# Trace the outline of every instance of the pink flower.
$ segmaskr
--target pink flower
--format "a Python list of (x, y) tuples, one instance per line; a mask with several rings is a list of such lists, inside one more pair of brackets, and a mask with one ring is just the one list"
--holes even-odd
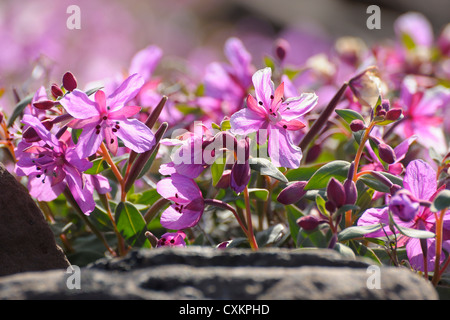
[(166, 233), (161, 236), (157, 243), (157, 247), (185, 247), (186, 245), (185, 241), (186, 235), (185, 233), (181, 231), (177, 231), (176, 233)]
[(135, 115), (140, 111), (140, 107), (136, 106), (126, 106), (126, 104), (137, 95), (144, 82), (140, 75), (134, 74), (126, 79), (112, 94), (107, 97), (104, 92), (100, 90), (96, 92), (94, 102), (82, 91), (76, 90), (67, 95), (59, 101), (69, 114), (76, 119), (69, 124), (75, 128), (82, 128), (83, 130), (78, 140), (77, 151), (82, 159), (96, 153), (103, 140), (106, 140), (106, 144), (109, 150), (115, 155), (118, 149), (118, 138), (121, 139), (125, 146), (138, 153), (142, 153), (151, 149), (155, 143), (154, 135), (150, 129), (143, 123), (136, 119), (130, 118)]
[(84, 213), (88, 214), (94, 210), (95, 204), (93, 197), (94, 184), (98, 184), (98, 190), (105, 191), (110, 187), (103, 178), (87, 177), (82, 173), (93, 165), (86, 159), (81, 159), (75, 151), (75, 148), (71, 139), (71, 135), (67, 132), (59, 139), (45, 128), (43, 124), (36, 118), (30, 115), (24, 115), (22, 122), (34, 130), (40, 140), (29, 143), (24, 140), (18, 144), (16, 155), (18, 159), (16, 166), (16, 174), (20, 176), (28, 176), (28, 186), (31, 195), (40, 201), (51, 201), (57, 198), (64, 190), (68, 186), (74, 198)]
[(171, 201), (173, 203), (162, 213), (160, 221), (162, 226), (168, 229), (179, 230), (192, 227), (198, 223), (203, 213), (205, 205), (203, 197), (201, 192), (194, 180), (179, 174), (173, 174), (172, 176), (161, 180), (157, 183), (156, 189), (159, 194), (166, 199)]
[(414, 135), (418, 137), (417, 141), (424, 146), (432, 146), (440, 153), (444, 154), (447, 150), (447, 146), (442, 128), (443, 118), (441, 115), (445, 108), (450, 105), (450, 90), (441, 86), (425, 89), (420, 88), (418, 82), (414, 76), (407, 76), (403, 81), (399, 100), (395, 103), (403, 109), (404, 118), (394, 130), (401, 138), (406, 139)]
[(266, 68), (258, 71), (252, 76), (256, 98), (251, 95), (247, 96), (247, 107), (233, 114), (230, 120), (232, 129), (235, 134), (246, 135), (253, 132), (260, 132), (258, 143), (262, 144), (266, 142), (266, 138), (261, 138), (262, 129), (267, 130), (268, 136), (268, 152), (272, 162), (275, 166), (280, 167), (296, 168), (300, 165), (300, 161), (302, 157), (302, 150), (296, 145), (293, 142), (289, 132), (296, 131), (306, 126), (299, 119), (314, 108), (317, 103), (317, 96), (313, 93), (306, 93), (294, 98), (284, 99), (284, 82), (275, 90), (271, 77), (272, 73), (271, 68)]
[[(405, 227), (420, 230), (435, 231), (436, 223), (435, 214), (427, 207), (419, 207), (419, 201), (433, 201), (438, 192), (436, 178), (436, 173), (433, 168), (422, 160), (414, 160), (407, 166), (405, 176), (403, 182), (405, 190), (399, 191), (394, 195), (390, 201), (389, 206), (382, 208), (371, 208), (365, 211), (356, 224), (360, 226), (382, 223), (389, 226), (389, 210), (392, 210), (394, 222), (401, 227)], [(399, 247), (405, 245), (409, 261), (412, 267), (419, 270), (424, 270), (424, 255), (421, 244), (419, 239), (400, 236), (398, 243)], [(434, 270), (435, 246), (435, 238), (426, 239), (427, 251), (428, 271)], [(444, 238), (443, 246), (445, 250), (450, 250), (450, 211), (447, 211), (444, 220)], [(365, 235), (369, 237), (381, 237), (386, 236), (382, 229), (381, 230)], [(383, 229), (389, 235), (393, 235), (387, 226)]]

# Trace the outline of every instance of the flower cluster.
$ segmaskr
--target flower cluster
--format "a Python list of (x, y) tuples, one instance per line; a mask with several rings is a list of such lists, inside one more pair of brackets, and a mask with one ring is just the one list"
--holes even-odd
[[(450, 252), (450, 155), (448, 141), (450, 134), (450, 91), (448, 66), (450, 59), (448, 25), (435, 41), (427, 20), (418, 14), (405, 14), (395, 22), (395, 44), (376, 44), (369, 49), (359, 38), (341, 38), (332, 44), (336, 49), (311, 56), (300, 64), (290, 64), (290, 43), (284, 39), (273, 39), (274, 49), (260, 64), (241, 39), (232, 36), (224, 45), (225, 61), (208, 63), (199, 77), (190, 77), (190, 60), (178, 71), (164, 69), (162, 48), (152, 45), (136, 53), (125, 73), (101, 80), (102, 86), (81, 88), (71, 71), (63, 75), (61, 84), (51, 83), (20, 99), (11, 115), (2, 114), (0, 132), (2, 145), (17, 178), (24, 183), (52, 223), (65, 222), (58, 235), (70, 257), (85, 237), (94, 235), (111, 256), (123, 255), (133, 248), (185, 247), (191, 245), (208, 245), (223, 249), (231, 247), (250, 247), (254, 250), (268, 246), (327, 248), (352, 255), (364, 255), (375, 263), (402, 266), (421, 272), (438, 284), (450, 261), (444, 257)], [(423, 29), (416, 32), (415, 23)]]

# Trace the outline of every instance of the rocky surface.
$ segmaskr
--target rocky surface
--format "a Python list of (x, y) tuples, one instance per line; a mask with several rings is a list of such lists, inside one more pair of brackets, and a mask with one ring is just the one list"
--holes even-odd
[(80, 270), (79, 289), (73, 288), (75, 272), (49, 271), (37, 273), (26, 273), (0, 278), (0, 299), (162, 299), (166, 300), (203, 299), (244, 299), (285, 300), (302, 299), (307, 300), (342, 299), (438, 299), (437, 293), (430, 284), (417, 275), (407, 270), (390, 267), (379, 268), (379, 282), (373, 281), (374, 271), (371, 271), (369, 262), (345, 258), (331, 250), (307, 250), (267, 249), (255, 253), (245, 249), (230, 249), (222, 250), (192, 247), (184, 249), (179, 248), (133, 251), (125, 258), (100, 261)]
[(27, 190), (6, 170), (4, 166), (0, 162), (0, 276), (29, 271), (36, 271), (56, 269), (64, 269), (68, 267), (69, 263), (61, 249), (57, 246), (52, 232), (44, 218), (41, 211), (30, 196)]

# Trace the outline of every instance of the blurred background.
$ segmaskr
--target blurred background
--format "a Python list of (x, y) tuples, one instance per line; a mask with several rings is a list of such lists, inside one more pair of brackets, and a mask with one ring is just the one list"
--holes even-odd
[[(0, 89), (3, 94), (2, 107), (7, 109), (12, 96), (12, 88), (20, 97), (29, 94), (39, 85), (53, 82), (60, 83), (62, 74), (70, 69), (82, 84), (100, 80), (126, 71), (134, 54), (149, 45), (157, 45), (164, 51), (164, 58), (160, 68), (181, 64), (181, 60), (189, 62), (193, 76), (201, 76), (204, 67), (210, 62), (224, 59), (223, 46), (226, 39), (231, 36), (239, 37), (253, 56), (255, 66), (262, 65), (262, 56), (272, 54), (274, 40), (280, 37), (290, 41), (292, 54), (288, 57), (292, 63), (300, 63), (315, 53), (329, 50), (337, 37), (349, 35), (359, 37), (369, 44), (394, 37), (393, 22), (401, 14), (410, 11), (422, 12), (430, 21), (436, 34), (450, 21), (450, 0), (398, 0), (394, 1), (344, 0), (148, 0), (20, 0), (0, 0)], [(374, 4), (381, 8), (381, 30), (370, 30), (366, 27), (367, 7)], [(65, 24), (70, 15), (66, 11), (69, 5), (78, 5), (81, 12), (81, 30), (69, 30)]]

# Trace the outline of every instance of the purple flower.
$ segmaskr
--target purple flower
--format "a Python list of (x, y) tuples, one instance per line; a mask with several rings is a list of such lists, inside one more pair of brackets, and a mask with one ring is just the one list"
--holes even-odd
[[(86, 159), (81, 159), (76, 152), (69, 132), (65, 132), (60, 139), (47, 130), (41, 122), (36, 118), (30, 115), (24, 115), (22, 122), (30, 128), (33, 128), (40, 140), (29, 143), (25, 141), (20, 142), (17, 148), (16, 153), (18, 160), (16, 167), (16, 174), (20, 176), (28, 176), (28, 186), (31, 195), (40, 201), (51, 201), (57, 198), (64, 190), (68, 186), (74, 198), (84, 213), (88, 214), (94, 210), (95, 204), (93, 197), (93, 193), (94, 189), (92, 180), (87, 178), (82, 172), (88, 169), (93, 165)], [(104, 191), (107, 187), (102, 179), (98, 180), (100, 189)]]
[(186, 235), (185, 233), (181, 231), (177, 231), (176, 233), (166, 233), (161, 236), (157, 243), (157, 247), (185, 247), (186, 245), (185, 241)]
[[(358, 221), (358, 226), (371, 225), (381, 223), (389, 226), (389, 210), (392, 210), (394, 222), (401, 227), (405, 227), (420, 230), (424, 230), (435, 232), (436, 223), (435, 214), (427, 207), (419, 207), (418, 201), (432, 201), (440, 190), (437, 189), (436, 174), (433, 168), (422, 160), (414, 160), (407, 166), (405, 176), (403, 182), (405, 190), (398, 191), (391, 200), (388, 207), (380, 208), (371, 208), (365, 211)], [(409, 261), (412, 267), (419, 270), (424, 270), (423, 254), (420, 239), (404, 237), (400, 236), (398, 243), (399, 247), (405, 245)], [(447, 211), (444, 218), (443, 248), (446, 250), (450, 249), (450, 211)], [(428, 272), (434, 269), (435, 238), (426, 239), (427, 250)], [(369, 237), (382, 237), (386, 234), (391, 235), (392, 233), (386, 226), (384, 229), (365, 235)]]
[(441, 114), (446, 106), (449, 106), (450, 100), (450, 90), (442, 86), (438, 86), (424, 90), (420, 88), (417, 79), (412, 76), (407, 76), (403, 81), (399, 100), (396, 104), (403, 109), (404, 118), (394, 130), (401, 138), (406, 139), (416, 134), (419, 142), (425, 146), (432, 146), (440, 153), (446, 153), (447, 146), (442, 128), (443, 118)]
[[(238, 157), (233, 165), (231, 170), (230, 183), (230, 187), (237, 193), (242, 192), (248, 184), (250, 180), (251, 175), (251, 171), (249, 163), (249, 141), (247, 136), (245, 139), (240, 140), (237, 144), (237, 150), (236, 150)], [(244, 153), (243, 158), (240, 154)]]
[(83, 130), (78, 140), (77, 149), (81, 158), (84, 158), (96, 153), (100, 145), (105, 138), (109, 150), (115, 155), (118, 149), (118, 137), (122, 140), (125, 146), (138, 153), (142, 153), (151, 149), (155, 143), (154, 135), (150, 129), (143, 123), (136, 119), (128, 119), (140, 111), (140, 107), (134, 106), (126, 106), (126, 103), (136, 96), (143, 84), (143, 80), (139, 75), (135, 74), (126, 79), (112, 94), (107, 97), (104, 92), (100, 90), (95, 93), (95, 101), (90, 100), (88, 96), (83, 92), (75, 89), (71, 94), (67, 95), (59, 101), (69, 114), (75, 118), (69, 125), (75, 128), (82, 128)]
[(161, 180), (157, 183), (156, 189), (159, 194), (166, 199), (171, 201), (173, 203), (162, 213), (160, 221), (162, 226), (168, 229), (179, 230), (191, 227), (197, 224), (203, 213), (205, 205), (203, 197), (201, 192), (194, 180), (179, 174), (173, 174), (172, 176)]
[[(313, 93), (306, 93), (294, 98), (284, 99), (284, 86), (283, 82), (275, 91), (274, 85), (271, 79), (272, 72), (270, 68), (266, 68), (258, 71), (252, 76), (256, 98), (251, 95), (247, 96), (247, 107), (233, 114), (230, 120), (233, 132), (237, 134), (245, 135), (265, 129), (268, 134), (268, 153), (274, 165), (280, 167), (296, 168), (300, 165), (300, 161), (302, 157), (302, 151), (298, 146), (293, 143), (289, 132), (296, 131), (306, 126), (299, 119), (305, 114), (313, 109), (317, 102), (317, 96)], [(260, 138), (265, 134), (259, 134), (259, 144), (265, 143), (266, 138)]]

